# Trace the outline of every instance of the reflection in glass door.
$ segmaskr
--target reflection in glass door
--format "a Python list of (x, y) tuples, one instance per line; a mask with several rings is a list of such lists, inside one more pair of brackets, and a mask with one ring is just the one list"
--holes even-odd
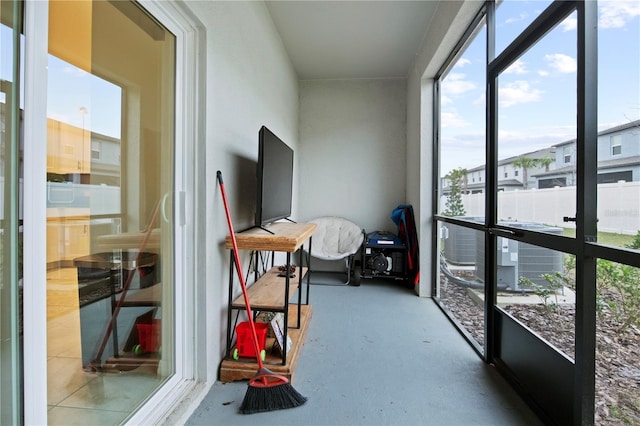
[(22, 178), (19, 86), (18, 67), (20, 54), (21, 16), (20, 4), (12, 1), (3, 1), (0, 10), (0, 189), (2, 193), (0, 213), (0, 424), (19, 424), (22, 420), (21, 356), (22, 312), (22, 219), (19, 206), (22, 201), (21, 186)]
[(175, 38), (134, 2), (51, 2), (49, 8), (49, 40), (47, 112), (47, 307), (49, 423), (117, 424), (124, 420), (174, 372), (172, 272), (173, 266), (171, 204), (173, 189), (173, 128)]

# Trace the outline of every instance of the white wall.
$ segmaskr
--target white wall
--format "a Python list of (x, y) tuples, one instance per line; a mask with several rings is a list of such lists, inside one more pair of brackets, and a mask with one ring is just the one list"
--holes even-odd
[(389, 219), (393, 209), (405, 200), (406, 138), (406, 79), (363, 79), (359, 80), (312, 80), (300, 82), (300, 148), (297, 153), (301, 161), (299, 170), (300, 192), (299, 216), (298, 220), (302, 221), (325, 215), (335, 215), (350, 219), (368, 232), (382, 230), (397, 232), (397, 226)]
[[(265, 5), (261, 2), (208, 2), (194, 1), (187, 4), (206, 29), (206, 132), (204, 154), (204, 175), (198, 177), (204, 193), (205, 205), (201, 210), (206, 228), (205, 257), (197, 262), (206, 266), (206, 282), (195, 284), (206, 288), (197, 302), (198, 321), (206, 324), (205, 336), (197, 336), (207, 341), (203, 350), (207, 360), (206, 371), (200, 370), (199, 375), (206, 375), (208, 383), (215, 380), (225, 346), (228, 285), (229, 252), (223, 247), (228, 230), (221, 196), (216, 180), (216, 170), (222, 171), (234, 228), (239, 231), (252, 225), (255, 207), (255, 172), (257, 156), (259, 126), (266, 125), (294, 149), (298, 151), (298, 80)], [(298, 203), (294, 197), (294, 213)], [(294, 181), (294, 193), (299, 184)], [(245, 256), (243, 260), (245, 266), (249, 259)]]

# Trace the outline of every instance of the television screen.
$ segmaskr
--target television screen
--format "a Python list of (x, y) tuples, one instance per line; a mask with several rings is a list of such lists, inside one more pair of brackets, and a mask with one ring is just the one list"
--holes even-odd
[(263, 125), (259, 132), (259, 149), (257, 169), (257, 199), (255, 225), (261, 227), (283, 218), (291, 216), (293, 169), (293, 150), (267, 128)]

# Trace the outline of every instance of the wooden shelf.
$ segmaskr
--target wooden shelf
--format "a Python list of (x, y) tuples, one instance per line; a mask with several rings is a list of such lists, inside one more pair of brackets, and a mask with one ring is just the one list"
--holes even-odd
[[(268, 337), (265, 347), (268, 353), (264, 362), (264, 366), (274, 373), (282, 375), (293, 381), (294, 372), (304, 344), (308, 328), (312, 315), (312, 305), (301, 305), (301, 325), (299, 329), (294, 329), (298, 311), (298, 305), (289, 305), (289, 335), (292, 341), (292, 349), (287, 353), (286, 364), (282, 364), (282, 358), (277, 350), (271, 351), (274, 339)], [(250, 359), (242, 358), (238, 360), (230, 359), (224, 359), (221, 364), (220, 369), (220, 382), (231, 382), (241, 380), (247, 380), (253, 378), (256, 374), (258, 370), (258, 365), (256, 359)]]
[[(291, 369), (281, 372), (286, 375), (291, 375), (296, 362), (290, 363), (290, 358), (300, 351), (304, 338), (302, 329), (307, 326), (303, 323), (309, 321), (311, 309), (309, 303), (309, 276), (305, 277), (310, 271), (300, 265), (296, 268), (295, 277), (288, 278), (279, 276), (280, 270), (274, 265), (272, 256), (270, 270), (260, 272), (261, 276), (246, 290), (252, 311), (283, 313), (287, 319), (282, 331), (284, 342), (288, 338), (297, 340), (290, 352), (286, 349), (278, 356), (273, 354), (270, 363), (280, 358), (275, 364)], [(255, 227), (235, 235), (238, 250), (253, 250), (257, 265), (260, 251), (287, 252), (287, 271), (291, 265), (291, 253), (295, 252), (307, 242), (311, 243), (311, 238), (317, 227), (314, 223), (277, 222), (270, 225), (267, 230)], [(242, 294), (234, 299), (234, 271), (231, 267), (229, 277), (229, 300), (227, 318), (226, 360), (221, 366), (221, 380), (237, 380), (237, 378), (251, 378), (256, 372), (256, 363), (250, 364), (227, 359), (231, 356), (234, 333), (232, 317), (235, 310), (237, 320), (240, 310), (246, 310), (245, 298)], [(307, 284), (307, 304), (302, 305), (302, 288), (298, 288), (304, 279)], [(227, 368), (225, 362), (233, 363), (231, 375), (233, 379), (224, 375)], [(298, 301), (294, 306), (290, 305), (290, 298), (298, 289)], [(234, 249), (231, 236), (226, 236), (226, 249)], [(304, 262), (302, 252), (300, 252), (300, 263)], [(239, 375), (238, 370), (244, 372)], [(235, 261), (232, 255), (231, 262)], [(303, 314), (308, 316), (303, 319)]]
[[(252, 310), (257, 311), (282, 311), (285, 307), (285, 301), (283, 297), (286, 278), (278, 276), (279, 272), (278, 267), (273, 267), (258, 279), (255, 283), (248, 287), (247, 292)], [(307, 268), (298, 268), (296, 270), (295, 277), (289, 279), (289, 294), (291, 295), (299, 287), (299, 277), (300, 269), (302, 269), (302, 278), (306, 274)], [(244, 296), (241, 295), (233, 301), (232, 306), (235, 310), (245, 308)]]
[[(236, 234), (236, 241), (238, 249), (266, 251), (288, 252), (292, 253), (299, 249), (303, 243), (311, 237), (317, 226), (315, 223), (301, 223), (277, 222), (270, 225), (267, 229), (272, 233), (260, 228), (252, 228), (243, 232)], [(231, 237), (227, 236), (225, 241), (227, 249), (233, 249)]]

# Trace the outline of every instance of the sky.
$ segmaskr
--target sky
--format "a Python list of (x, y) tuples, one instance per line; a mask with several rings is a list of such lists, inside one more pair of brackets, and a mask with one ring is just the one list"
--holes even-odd
[[(122, 92), (121, 88), (97, 76), (73, 66), (54, 56), (48, 55), (48, 92), (47, 101), (48, 117), (75, 126), (116, 138), (121, 138), (121, 108)], [(0, 25), (0, 41), (2, 54), (12, 54), (12, 36), (11, 31), (6, 25)], [(9, 57), (0, 59), (0, 80), (13, 81), (11, 66), (12, 62)], [(5, 102), (5, 96), (3, 92), (0, 96), (0, 102)]]
[[(499, 77), (499, 137), (498, 156), (502, 159), (548, 147), (575, 138), (576, 118), (576, 17), (573, 13)], [(598, 129), (602, 130), (640, 118), (640, 1), (600, 0), (599, 5)], [(484, 165), (485, 125), (485, 31), (482, 30), (443, 81), (441, 105), (442, 120), (441, 175), (456, 167), (471, 168)], [(120, 138), (122, 90), (116, 85), (50, 56), (48, 67), (48, 117), (115, 138)], [(505, 0), (497, 8), (497, 53), (501, 51), (549, 5), (551, 1)], [(0, 61), (0, 78), (9, 79), (8, 61)], [(2, 26), (2, 44), (9, 43), (11, 38), (7, 28)]]
[[(568, 17), (514, 63), (499, 77), (499, 110), (498, 157), (502, 159), (549, 147), (575, 138), (576, 118), (577, 19), (575, 13)], [(640, 1), (618, 1), (599, 1), (598, 44), (598, 129), (602, 130), (640, 119)], [(486, 32), (482, 30), (443, 80), (441, 101), (442, 123), (441, 176), (456, 167), (470, 168), (484, 165), (485, 135), (485, 42)], [(523, 1), (507, 0), (497, 8), (496, 50), (498, 54), (549, 5), (551, 1)]]
[(49, 55), (48, 66), (48, 117), (53, 119), (98, 133), (120, 139), (121, 135), (121, 127), (122, 89), (118, 86), (67, 63), (53, 55)]

